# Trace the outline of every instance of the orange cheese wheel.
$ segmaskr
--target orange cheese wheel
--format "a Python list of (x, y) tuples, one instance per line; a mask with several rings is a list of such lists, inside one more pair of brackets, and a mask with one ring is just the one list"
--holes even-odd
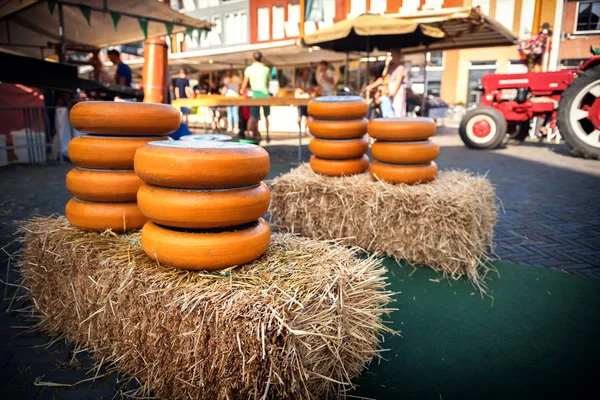
[(368, 143), (365, 139), (340, 140), (332, 140), (312, 139), (309, 146), (310, 152), (316, 157), (328, 159), (346, 159), (359, 158), (367, 152), (368, 148)]
[(142, 228), (146, 220), (140, 211), (135, 202), (125, 203), (106, 203), (86, 202), (73, 198), (67, 203), (65, 211), (67, 219), (72, 225), (85, 230), (94, 231), (102, 231), (110, 229), (116, 232), (123, 232)]
[(364, 117), (363, 119), (331, 121), (325, 120), (311, 120), (308, 124), (308, 128), (311, 134), (316, 137), (322, 139), (351, 139), (360, 138), (367, 133), (367, 128), (368, 120)]
[(75, 197), (81, 200), (95, 202), (105, 202), (109, 203), (128, 202), (135, 202), (137, 197), (137, 192), (139, 188), (143, 183), (134, 171), (95, 170), (91, 169), (74, 168), (67, 174), (66, 181), (66, 185), (69, 192)]
[(179, 111), (170, 105), (147, 103), (91, 101), (77, 103), (70, 111), (70, 120), (73, 128), (82, 132), (93, 134), (128, 136), (139, 135), (143, 136), (156, 135), (166, 135), (178, 129), (181, 121), (181, 116)]
[(368, 168), (369, 164), (369, 159), (365, 154), (361, 158), (338, 160), (334, 160), (324, 159), (313, 156), (310, 159), (310, 166), (315, 173), (331, 176), (351, 175), (365, 172)]
[(308, 105), (308, 112), (310, 116), (317, 119), (334, 120), (360, 119), (366, 116), (368, 109), (368, 105), (362, 97), (354, 96), (326, 96), (316, 98), (310, 101)]
[(138, 205), (143, 215), (151, 221), (164, 226), (183, 228), (213, 228), (228, 227), (245, 224), (255, 220), (262, 216), (268, 210), (270, 199), (270, 191), (266, 184), (262, 183), (252, 187), (224, 190), (207, 190), (171, 189), (146, 184), (142, 185), (138, 192)]
[(415, 118), (407, 117), (402, 117), (398, 118), (380, 118), (369, 121), (368, 128), (368, 135), (375, 139), (385, 141), (412, 141), (425, 140), (432, 136), (436, 133), (436, 124), (433, 119), (420, 117)]
[(414, 164), (427, 163), (436, 159), (439, 154), (439, 145), (430, 140), (425, 141), (407, 142), (395, 142), (375, 141), (372, 146), (371, 151), (373, 158), (384, 163), (401, 164)]
[(224, 142), (200, 141), (163, 141), (149, 143), (136, 152), (134, 164), (135, 171), (144, 182), (155, 185), (174, 188), (208, 189), (241, 187), (255, 185), (261, 182), (268, 174), (270, 166), (268, 153), (261, 147), (256, 145)]
[(407, 165), (389, 164), (375, 161), (371, 164), (370, 173), (373, 178), (393, 184), (402, 183), (408, 184), (425, 183), (432, 181), (437, 176), (438, 168), (435, 162), (426, 163), (426, 164)]
[(262, 218), (254, 222), (237, 228), (238, 230), (225, 231), (221, 230), (205, 231), (187, 231), (179, 229), (168, 229), (149, 222), (142, 228), (141, 245), (148, 256), (162, 264), (177, 268), (196, 270), (209, 270), (220, 269), (248, 263), (258, 258), (266, 252), (270, 242), (270, 231), (269, 226)]
[(134, 160), (134, 156), (137, 149), (152, 141), (163, 140), (168, 140), (168, 137), (133, 137), (99, 136), (85, 135), (76, 137), (69, 142), (68, 151), (70, 160), (77, 166), (87, 168), (129, 170), (133, 170)]

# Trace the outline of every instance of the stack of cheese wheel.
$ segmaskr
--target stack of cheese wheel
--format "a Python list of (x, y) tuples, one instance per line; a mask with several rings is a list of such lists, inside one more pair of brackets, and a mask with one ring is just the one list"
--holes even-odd
[(137, 149), (152, 141), (162, 141), (170, 139), (165, 135), (179, 128), (180, 114), (176, 109), (170, 106), (158, 104), (113, 102), (82, 102), (74, 106), (70, 113), (71, 126), (87, 135), (74, 138), (69, 144), (68, 153), (71, 160), (77, 167), (68, 173), (66, 179), (67, 190), (74, 196), (66, 205), (66, 217), (71, 224), (85, 230), (102, 231), (109, 229), (118, 232), (140, 229), (146, 221), (136, 203), (137, 192), (142, 183), (133, 170), (135, 153)]
[(313, 119), (308, 125), (310, 133), (316, 138), (311, 140), (309, 147), (312, 154), (310, 161), (310, 166), (315, 173), (332, 176), (352, 175), (364, 172), (368, 169), (369, 160), (366, 154), (368, 147), (368, 143), (363, 137), (367, 132), (368, 121), (365, 117), (368, 111), (368, 106), (363, 98), (355, 96), (331, 96), (315, 98), (308, 105), (308, 113)]
[(389, 118), (387, 119), (376, 119), (369, 122), (368, 127), (369, 136), (377, 140), (372, 144), (372, 155), (375, 160), (370, 167), (370, 173), (373, 178), (393, 184), (401, 183), (410, 184), (425, 183), (434, 180), (439, 169), (433, 160), (439, 155), (439, 145), (429, 139), (436, 131), (436, 125), (433, 119), (427, 118)]
[(149, 221), (143, 226), (141, 242), (146, 254), (160, 263), (177, 268), (201, 270), (221, 269), (250, 262), (261, 256), (267, 250), (270, 240), (270, 230), (268, 225), (261, 217), (268, 209), (270, 201), (270, 192), (263, 180), (269, 172), (270, 164), (268, 153), (262, 147), (247, 144), (204, 141), (170, 141), (149, 143), (137, 151), (135, 157), (135, 172), (144, 182), (138, 192), (138, 202), (141, 212)]

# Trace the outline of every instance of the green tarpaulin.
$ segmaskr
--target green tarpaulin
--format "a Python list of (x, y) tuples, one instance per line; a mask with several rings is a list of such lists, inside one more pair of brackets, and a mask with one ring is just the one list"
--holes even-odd
[[(351, 395), (382, 399), (577, 399), (585, 388), (593, 387), (599, 377), (600, 341), (600, 281), (548, 270), (505, 263), (495, 263), (501, 277), (493, 276), (489, 283), (494, 298), (484, 298), (466, 281), (439, 281), (439, 274), (421, 267), (409, 276), (414, 268), (400, 266), (386, 259), (392, 291), (397, 292), (393, 306), (400, 309), (391, 315), (393, 329), (400, 331), (402, 336), (387, 337), (383, 347), (391, 350), (382, 354), (386, 359), (371, 365), (356, 382), (360, 387)], [(592, 393), (598, 392), (597, 385)]]

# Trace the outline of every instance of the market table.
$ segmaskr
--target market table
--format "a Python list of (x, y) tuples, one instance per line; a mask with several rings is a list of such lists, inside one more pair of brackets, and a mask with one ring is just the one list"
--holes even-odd
[[(294, 107), (307, 106), (312, 98), (277, 97), (270, 97), (262, 99), (249, 99), (241, 97), (232, 97), (217, 95), (209, 95), (196, 98), (177, 99), (172, 102), (172, 105), (178, 108), (185, 107), (218, 107), (237, 106), (241, 107), (262, 106), (285, 106)], [(299, 124), (298, 139), (298, 166), (301, 162), (302, 130), (301, 124)], [(205, 127), (206, 132), (209, 129)]]

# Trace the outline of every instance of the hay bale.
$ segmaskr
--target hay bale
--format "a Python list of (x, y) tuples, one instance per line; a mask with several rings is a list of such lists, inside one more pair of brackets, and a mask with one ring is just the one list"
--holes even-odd
[(441, 172), (436, 180), (429, 184), (417, 185), (393, 185), (373, 180), (367, 173), (346, 177), (326, 177), (315, 173), (305, 164), (277, 178), (272, 183), (270, 212), (272, 225), (279, 229), (318, 239), (341, 239), (341, 243), (360, 247), (375, 254), (388, 256), (414, 264), (420, 264), (442, 272), (444, 276), (457, 279), (464, 275), (468, 276), (476, 286), (483, 290), (484, 263), (487, 259), (487, 251), (493, 246), (493, 231), (497, 216), (494, 188), (487, 179), (459, 171)]
[(376, 258), (356, 258), (356, 250), (286, 234), (273, 234), (271, 247), (262, 258), (242, 268), (224, 270), (219, 273), (193, 272), (159, 266), (145, 255), (138, 242), (140, 233), (122, 236), (84, 232), (70, 226), (64, 217), (33, 219), (23, 225), (22, 273), (44, 330), (53, 334), (63, 335), (92, 351), (96, 358), (114, 362), (118, 368), (134, 376), (144, 383), (143, 394), (153, 393), (162, 398), (177, 399), (204, 398), (208, 399), (267, 398), (327, 398), (342, 395), (351, 386), (351, 382), (379, 352), (380, 334), (390, 331), (382, 322), (382, 316), (392, 310), (385, 307), (391, 300), (383, 275), (385, 271)]

